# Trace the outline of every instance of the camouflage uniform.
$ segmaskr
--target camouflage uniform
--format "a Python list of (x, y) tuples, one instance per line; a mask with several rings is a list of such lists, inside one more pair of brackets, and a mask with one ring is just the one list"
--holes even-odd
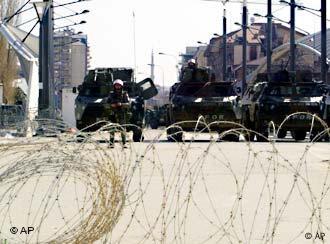
[[(109, 98), (108, 96), (108, 101), (111, 105), (115, 104), (120, 103), (123, 105), (115, 108), (111, 107), (111, 111), (110, 116), (109, 118), (110, 122), (120, 124), (118, 125), (123, 125), (127, 124), (128, 120), (129, 98), (128, 93), (123, 91), (119, 92), (111, 91)], [(123, 146), (126, 142), (126, 128), (118, 128), (121, 132), (121, 135)], [(116, 129), (112, 129), (110, 132), (110, 145), (114, 145), (114, 141), (115, 133)]]
[(194, 81), (195, 77), (196, 77), (196, 73), (197, 69), (196, 67), (185, 67), (182, 71), (180, 77), (180, 81), (183, 82), (189, 82)]

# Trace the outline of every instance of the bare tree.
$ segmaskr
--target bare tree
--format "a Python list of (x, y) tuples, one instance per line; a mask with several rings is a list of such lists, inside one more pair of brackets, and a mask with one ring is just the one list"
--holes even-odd
[[(0, 34), (0, 83), (3, 83), (4, 89), (4, 101), (10, 104), (15, 103), (16, 90), (13, 86), (13, 82), (17, 77), (18, 69), (17, 62), (17, 58), (14, 52), (10, 47), (5, 39)], [(0, 0), (0, 19), (2, 20), (6, 17), (13, 15), (15, 11), (20, 5), (22, 1), (20, 0)], [(18, 17), (16, 15), (10, 22), (14, 24), (18, 21)]]

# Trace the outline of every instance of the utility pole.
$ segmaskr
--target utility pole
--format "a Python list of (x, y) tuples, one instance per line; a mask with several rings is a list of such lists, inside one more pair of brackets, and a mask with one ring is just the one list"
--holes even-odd
[(242, 95), (245, 91), (247, 86), (246, 82), (247, 68), (247, 1), (245, 0), (243, 2), (243, 10), (242, 21), (243, 39), (243, 52), (242, 56), (243, 60), (242, 69)]
[(267, 9), (268, 9), (267, 16), (267, 71), (268, 81), (271, 81), (272, 65), (272, 35), (273, 37), (272, 32), (273, 32), (272, 27), (272, 0), (268, 0), (268, 4)]
[(296, 64), (295, 57), (297, 56), (295, 55), (296, 51), (295, 28), (295, 9), (296, 7), (295, 0), (291, 0), (290, 5), (290, 71), (292, 76), (293, 82), (295, 82)]
[(134, 69), (134, 82), (136, 82), (136, 75), (138, 71), (137, 70), (137, 61), (136, 44), (136, 22), (135, 13), (133, 10), (133, 47)]
[(42, 110), (48, 110), (48, 117), (55, 120), (55, 98), (54, 75), (54, 54), (53, 33), (54, 29), (53, 20), (53, 0), (44, 0), (44, 2), (50, 2), (49, 7), (46, 11), (41, 18), (40, 29), (40, 39), (39, 46), (40, 50), (39, 57), (39, 80), (42, 84), (41, 98), (39, 103)]
[(222, 66), (223, 72), (223, 81), (226, 81), (227, 79), (227, 22), (226, 11), (225, 4), (222, 6), (224, 7), (223, 14), (223, 68)]
[(151, 63), (150, 65), (151, 69), (151, 73), (150, 77), (154, 82), (155, 80), (155, 76), (154, 69), (155, 71), (154, 56), (154, 52), (152, 49), (151, 59)]
[(327, 75), (328, 71), (327, 60), (327, 0), (321, 0), (321, 64), (321, 69), (322, 77), (321, 77), (323, 82), (327, 83)]

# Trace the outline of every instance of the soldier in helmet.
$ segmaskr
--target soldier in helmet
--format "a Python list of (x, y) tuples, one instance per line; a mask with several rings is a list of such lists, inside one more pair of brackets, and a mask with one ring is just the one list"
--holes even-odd
[(190, 59), (188, 62), (188, 68), (194, 69), (197, 68), (196, 61), (195, 59)]
[(181, 73), (180, 81), (185, 82), (190, 82), (194, 80), (196, 75), (197, 65), (196, 60), (194, 59), (190, 59), (188, 62), (186, 67), (184, 68), (183, 69)]
[[(129, 102), (129, 97), (127, 93), (123, 89), (123, 81), (119, 79), (118, 79), (114, 81), (113, 86), (113, 91), (111, 91), (110, 95), (108, 98), (108, 102), (110, 103), (112, 112), (110, 116), (110, 120), (112, 123), (116, 123), (122, 125), (123, 125), (127, 124), (128, 110), (130, 105)], [(126, 148), (125, 143), (126, 145), (126, 132), (125, 128), (119, 128), (121, 132), (122, 144), (123, 142), (123, 147)], [(110, 131), (110, 147), (113, 148), (114, 144), (115, 130)]]

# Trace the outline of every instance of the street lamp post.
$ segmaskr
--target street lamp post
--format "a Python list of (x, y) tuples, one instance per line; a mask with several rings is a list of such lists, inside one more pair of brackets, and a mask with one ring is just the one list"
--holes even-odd
[(53, 50), (53, 13), (52, 0), (44, 0), (40, 2), (33, 2), (33, 6), (37, 12), (40, 23), (39, 42), (39, 82), (42, 83), (41, 98), (40, 96), (39, 105), (40, 109), (44, 110), (48, 110), (48, 117), (54, 119), (55, 117), (55, 100), (54, 77), (54, 69), (53, 65), (54, 61)]
[(157, 53), (160, 55), (173, 57), (177, 62), (177, 56), (175, 55), (162, 52)]
[(199, 41), (197, 41), (197, 44), (208, 46), (209, 44), (205, 42)]
[(267, 29), (266, 33), (267, 37), (266, 53), (267, 61), (267, 73), (268, 81), (271, 81), (272, 63), (272, 55), (273, 43), (272, 45), (273, 34), (272, 21), (274, 17), (272, 14), (272, 0), (267, 0), (267, 15), (265, 16), (255, 13), (254, 16), (259, 17), (266, 17), (267, 19)]
[(295, 41), (296, 43), (295, 34), (295, 9), (296, 7), (295, 0), (291, 0), (290, 5), (290, 70), (292, 74), (292, 78), (294, 83), (295, 81), (296, 63), (295, 57), (296, 47)]
[(327, 60), (327, 0), (321, 0), (321, 57), (322, 67), (321, 65), (322, 81), (326, 83), (327, 83), (327, 75), (328, 71)]
[(242, 21), (243, 39), (243, 52), (242, 56), (243, 60), (242, 71), (242, 94), (245, 92), (247, 84), (246, 84), (247, 66), (247, 1), (245, 0), (243, 2), (243, 8)]
[(271, 81), (272, 63), (272, 39), (273, 35), (272, 26), (272, 0), (268, 0), (267, 10), (267, 69), (268, 81)]
[(150, 78), (154, 81), (155, 77), (154, 72), (154, 66), (155, 68), (154, 61), (154, 52), (152, 49), (151, 58), (151, 66), (150, 64), (151, 68)]
[[(219, 0), (222, 2), (223, 6), (223, 23), (222, 30), (223, 28), (222, 43), (222, 80), (225, 81), (227, 80), (227, 16), (225, 4), (230, 1), (228, 0)], [(206, 1), (218, 1), (216, 0), (203, 0)], [(245, 1), (247, 0), (243, 0)]]
[(226, 81), (227, 79), (227, 20), (226, 13), (225, 2), (223, 2), (223, 8), (224, 6), (223, 15), (223, 68), (222, 66), (223, 72), (223, 81)]

